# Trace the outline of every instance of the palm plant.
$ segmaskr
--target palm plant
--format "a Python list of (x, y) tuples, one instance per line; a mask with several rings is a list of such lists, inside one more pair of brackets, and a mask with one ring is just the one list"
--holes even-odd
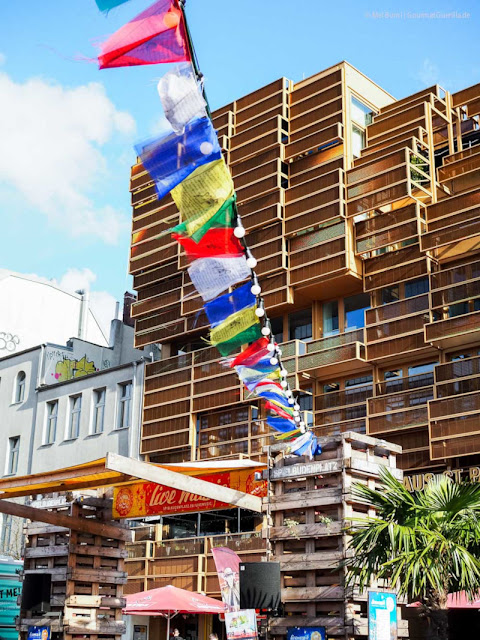
[(363, 485), (356, 485), (354, 491), (357, 499), (375, 510), (376, 517), (356, 518), (348, 532), (351, 536), (349, 557), (343, 564), (348, 568), (347, 584), (358, 585), (361, 590), (369, 587), (372, 579), (382, 579), (411, 601), (420, 601), (421, 611), (428, 621), (430, 638), (437, 640), (448, 640), (447, 595), (464, 590), (472, 600), (480, 589), (480, 484), (456, 483), (446, 476), (433, 477), (423, 492), (410, 493), (387, 469), (381, 472), (382, 490), (376, 490)]

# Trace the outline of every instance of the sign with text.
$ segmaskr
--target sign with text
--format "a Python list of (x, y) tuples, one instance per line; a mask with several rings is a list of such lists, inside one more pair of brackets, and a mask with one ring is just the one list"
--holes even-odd
[(287, 629), (287, 640), (326, 640), (326, 632), (325, 627), (293, 627)]
[(436, 477), (440, 477), (444, 475), (450, 478), (455, 482), (459, 483), (463, 481), (468, 481), (474, 483), (480, 483), (480, 467), (471, 467), (448, 470), (438, 473), (432, 473), (430, 472), (412, 475), (408, 475), (404, 476), (403, 483), (408, 492), (423, 491), (428, 484)]
[[(127, 485), (115, 487), (113, 501), (113, 518), (129, 518), (145, 516), (162, 515), (204, 511), (230, 508), (231, 505), (192, 493), (151, 482), (140, 481)], [(233, 471), (197, 476), (199, 479), (263, 498), (267, 491), (267, 483), (263, 480), (255, 480), (255, 471), (251, 469), (243, 469), (238, 471)]]
[(257, 622), (255, 610), (244, 610), (225, 613), (225, 619), (227, 640), (258, 640)]
[(270, 480), (281, 479), (291, 477), (314, 475), (337, 472), (342, 470), (342, 461), (337, 459), (309, 463), (299, 464), (294, 464), (290, 466), (286, 466), (272, 469), (270, 472)]
[(50, 627), (42, 626), (28, 626), (28, 633), (27, 640), (50, 640), (51, 635), (50, 631)]
[(368, 591), (368, 634), (369, 640), (397, 640), (397, 599), (395, 593), (386, 592)]

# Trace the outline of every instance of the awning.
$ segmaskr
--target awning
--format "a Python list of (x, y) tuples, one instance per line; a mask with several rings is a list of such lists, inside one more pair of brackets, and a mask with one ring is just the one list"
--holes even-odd
[[(480, 592), (477, 596), (473, 601), (469, 600), (469, 599), (465, 591), (461, 591), (450, 594), (448, 594), (447, 599), (447, 609), (451, 610), (456, 609), (480, 609)], [(415, 603), (408, 604), (407, 607), (417, 608), (421, 606), (421, 602), (413, 602)]]
[[(128, 483), (137, 480), (138, 476), (106, 469), (106, 458), (101, 458), (86, 463), (56, 470), (0, 480), (0, 499), (31, 495), (80, 490), (91, 488), (97, 488)], [(193, 477), (218, 472), (250, 468), (259, 470), (267, 468), (265, 464), (245, 459), (239, 460), (215, 461), (205, 461), (151, 466)]]

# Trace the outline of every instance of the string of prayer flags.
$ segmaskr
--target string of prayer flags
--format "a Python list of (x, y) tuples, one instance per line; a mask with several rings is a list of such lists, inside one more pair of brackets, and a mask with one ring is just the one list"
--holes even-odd
[(265, 409), (271, 411), (275, 413), (281, 417), (289, 420), (293, 420), (293, 410), (289, 411), (281, 407), (270, 401), (265, 402)]
[(177, 0), (159, 0), (150, 7), (138, 15), (107, 39), (101, 48), (101, 53), (98, 59), (100, 69), (162, 63), (186, 62), (191, 60), (183, 16)]
[[(232, 178), (223, 159), (222, 158), (198, 167), (180, 182), (171, 192), (172, 197), (180, 213), (182, 221), (187, 223), (186, 228), (186, 234), (190, 236), (208, 222), (227, 200), (233, 196), (234, 188)], [(215, 137), (218, 150), (218, 141)]]
[(202, 94), (198, 83), (193, 73), (191, 65), (180, 65), (175, 68), (164, 75), (158, 83), (157, 87), (165, 116), (175, 132), (179, 134), (182, 133), (188, 123), (193, 119), (207, 117), (206, 106), (206, 102)]
[(182, 135), (171, 133), (143, 144), (136, 145), (135, 149), (144, 166), (155, 182), (158, 198), (162, 198), (169, 192), (203, 164), (210, 163), (221, 157), (221, 152), (216, 134), (211, 121), (207, 118), (195, 120), (189, 124)]
[(253, 366), (257, 362), (263, 357), (267, 355), (272, 351), (268, 348), (271, 343), (266, 337), (262, 336), (261, 338), (247, 347), (238, 355), (229, 362), (230, 369), (231, 368), (237, 365), (243, 365), (249, 367)]
[(230, 293), (225, 294), (205, 304), (204, 309), (211, 325), (213, 327), (224, 321), (230, 316), (243, 309), (255, 305), (256, 301), (256, 297), (251, 292), (251, 285), (248, 283), (235, 289)]
[(192, 262), (188, 270), (190, 278), (197, 291), (204, 301), (212, 300), (229, 288), (250, 277), (251, 271), (247, 264), (245, 256), (240, 257), (214, 258), (200, 258)]
[(183, 248), (188, 258), (195, 259), (205, 257), (238, 257), (244, 255), (244, 249), (234, 234), (232, 229), (210, 229), (202, 238), (198, 243), (190, 238), (179, 234), (172, 234), (172, 236)]
[(129, 0), (95, 0), (98, 8), (101, 11), (105, 13), (114, 8), (128, 1)]
[(268, 416), (266, 419), (267, 424), (276, 430), (286, 433), (296, 429), (297, 428), (296, 424), (293, 420), (277, 417)]
[(234, 206), (236, 198), (235, 194), (230, 198), (228, 198), (214, 215), (209, 218), (207, 217), (205, 221), (201, 220), (194, 220), (189, 223), (183, 222), (170, 230), (171, 233), (190, 236), (193, 241), (200, 242), (203, 237), (210, 229), (222, 228), (233, 228), (235, 219), (235, 211)]
[(261, 328), (259, 320), (255, 313), (255, 305), (234, 313), (222, 323), (212, 328), (210, 338), (212, 345), (216, 346), (221, 355), (226, 356), (242, 345), (255, 340), (259, 338), (261, 334)]
[(316, 454), (321, 452), (321, 448), (319, 444), (315, 435), (311, 431), (307, 431), (292, 442), (289, 447), (289, 452), (298, 455), (304, 455), (312, 459)]

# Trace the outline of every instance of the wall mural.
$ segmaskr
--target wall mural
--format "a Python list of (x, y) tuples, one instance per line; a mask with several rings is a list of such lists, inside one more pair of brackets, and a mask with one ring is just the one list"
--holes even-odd
[(20, 340), (18, 336), (10, 333), (4, 332), (0, 332), (0, 351), (6, 351), (10, 353), (14, 352), (19, 344)]
[(89, 361), (86, 355), (79, 360), (73, 359), (65, 356), (60, 360), (56, 362), (55, 368), (55, 372), (50, 374), (59, 382), (81, 377), (98, 371), (93, 361)]

